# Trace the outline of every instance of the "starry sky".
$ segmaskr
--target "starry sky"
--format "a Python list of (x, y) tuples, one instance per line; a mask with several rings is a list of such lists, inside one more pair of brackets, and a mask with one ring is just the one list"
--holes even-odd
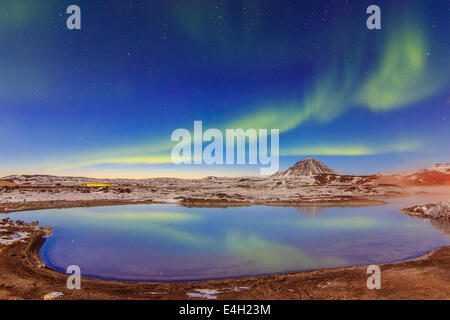
[[(0, 176), (12, 174), (46, 174), (144, 178), (158, 176), (201, 177), (209, 175), (259, 175), (258, 165), (175, 165), (170, 162), (171, 134), (177, 128), (193, 129), (193, 121), (202, 120), (204, 128), (280, 128), (280, 169), (284, 169), (310, 155), (342, 173), (364, 174), (422, 168), (438, 162), (450, 162), (450, 2), (446, 0), (422, 1), (357, 1), (351, 0), (317, 1), (259, 0), (213, 1), (159, 1), (129, 0), (105, 1), (1, 0), (0, 7)], [(80, 5), (82, 15), (82, 30), (68, 30), (66, 8), (72, 4)], [(372, 4), (381, 6), (382, 30), (368, 30), (366, 8)]]

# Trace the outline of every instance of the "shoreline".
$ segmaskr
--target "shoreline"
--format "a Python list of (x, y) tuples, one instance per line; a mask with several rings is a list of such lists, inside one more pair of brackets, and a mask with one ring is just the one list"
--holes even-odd
[[(67, 290), (66, 285), (68, 275), (53, 270), (43, 265), (38, 251), (45, 241), (41, 234), (33, 236), (27, 244), (19, 244), (7, 249), (13, 249), (13, 254), (7, 250), (0, 252), (2, 275), (2, 280), (6, 277), (10, 281), (3, 281), (0, 290), (0, 299), (41, 299), (50, 292), (60, 292), (64, 294), (60, 299), (208, 299), (212, 296), (205, 293), (201, 298), (202, 292), (217, 292), (213, 296), (219, 299), (447, 299), (450, 295), (450, 277), (446, 271), (450, 270), (450, 246), (439, 248), (412, 259), (380, 265), (382, 276), (382, 290), (369, 290), (366, 286), (367, 275), (365, 266), (326, 269), (271, 275), (204, 281), (148, 282), (126, 282), (102, 280), (82, 277), (81, 290)], [(190, 295), (198, 292), (200, 296)], [(428, 273), (433, 269), (433, 275)], [(6, 273), (5, 268), (10, 269)], [(3, 289), (9, 289), (8, 293)]]
[(82, 277), (81, 290), (68, 290), (65, 284), (69, 275), (51, 269), (44, 264), (40, 256), (40, 249), (47, 239), (43, 238), (50, 233), (51, 227), (39, 227), (34, 224), (25, 224), (18, 226), (11, 226), (10, 232), (25, 232), (29, 234), (25, 242), (19, 241), (11, 245), (0, 245), (0, 299), (43, 299), (44, 295), (53, 292), (60, 292), (64, 295), (56, 299), (168, 299), (172, 300), (185, 299), (300, 299), (450, 299), (450, 246), (445, 246), (410, 259), (395, 262), (380, 264), (382, 275), (382, 290), (369, 290), (366, 286), (367, 277), (366, 266), (355, 266), (276, 274), (201, 281), (177, 281), (165, 282), (113, 281)]
[(6, 214), (15, 212), (39, 210), (54, 209), (60, 209), (84, 207), (116, 206), (129, 205), (161, 204), (174, 205), (185, 207), (193, 207), (202, 208), (215, 207), (220, 208), (246, 206), (308, 206), (321, 206), (325, 207), (332, 206), (339, 206), (341, 207), (379, 205), (387, 203), (381, 200), (364, 198), (354, 198), (346, 200), (334, 200), (309, 202), (307, 201), (249, 202), (214, 200), (201, 200), (197, 199), (185, 202), (155, 201), (150, 200), (144, 201), (101, 200), (71, 201), (64, 200), (50, 201), (37, 201), (6, 203), (0, 203), (0, 214)]

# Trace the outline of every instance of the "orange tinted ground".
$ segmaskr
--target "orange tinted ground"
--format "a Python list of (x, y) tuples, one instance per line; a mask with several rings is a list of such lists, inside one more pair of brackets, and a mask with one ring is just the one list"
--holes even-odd
[(0, 180), (0, 187), (3, 186), (19, 186), (19, 185), (8, 181)]
[(391, 184), (401, 186), (420, 186), (433, 185), (450, 186), (450, 174), (445, 174), (440, 172), (432, 171), (426, 171), (418, 173), (403, 176), (397, 175), (385, 175), (377, 177), (374, 182), (378, 184)]

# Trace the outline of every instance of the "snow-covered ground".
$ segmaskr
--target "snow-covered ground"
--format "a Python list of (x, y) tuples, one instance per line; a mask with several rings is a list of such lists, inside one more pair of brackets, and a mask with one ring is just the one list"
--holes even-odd
[(35, 228), (37, 225), (37, 221), (30, 224), (26, 224), (21, 221), (14, 221), (8, 218), (2, 217), (0, 220), (0, 245), (11, 245), (21, 241), (23, 242), (31, 235), (27, 232), (21, 231), (11, 232), (7, 229), (16, 227), (21, 228), (26, 227)]
[[(172, 203), (195, 201), (214, 201), (247, 202), (253, 203), (302, 201), (309, 202), (347, 200), (356, 197), (369, 197), (393, 194), (393, 189), (354, 183), (361, 178), (348, 176), (344, 179), (340, 179), (341, 176), (320, 176), (321, 182), (319, 186), (315, 175), (291, 178), (262, 178), (252, 177), (226, 178), (210, 177), (202, 179), (184, 179), (162, 178), (135, 180), (116, 179), (86, 180), (82, 178), (56, 177), (49, 176), (27, 177), (21, 181), (22, 185), (26, 183), (34, 188), (25, 188), (3, 187), (0, 192), (0, 203), (12, 203), (32, 201), (94, 201), (103, 200), (138, 201), (148, 201)], [(110, 183), (114, 186), (107, 188), (82, 188), (81, 183)], [(20, 179), (12, 179), (16, 184)]]
[[(149, 201), (167, 203), (180, 203), (187, 204), (196, 202), (253, 203), (310, 202), (344, 201), (345, 200), (377, 198), (399, 194), (403, 191), (397, 186), (450, 185), (450, 164), (438, 164), (428, 168), (406, 174), (360, 176), (339, 174), (319, 161), (309, 158), (297, 163), (285, 171), (277, 173), (270, 177), (219, 177), (211, 176), (201, 179), (157, 178), (145, 179), (100, 179), (80, 177), (41, 175), (14, 175), (1, 178), (4, 184), (0, 186), (0, 204), (28, 202), (63, 201), (119, 201), (132, 202)], [(82, 188), (82, 184), (111, 184), (106, 188)], [(14, 184), (22, 186), (14, 188)]]
[(439, 202), (440, 203), (422, 205), (411, 207), (403, 210), (410, 214), (410, 215), (427, 218), (432, 218), (436, 219), (443, 218), (450, 218), (450, 200), (447, 201)]

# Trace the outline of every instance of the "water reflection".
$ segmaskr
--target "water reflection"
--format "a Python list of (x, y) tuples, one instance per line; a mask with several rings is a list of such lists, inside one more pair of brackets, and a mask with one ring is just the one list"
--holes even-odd
[(448, 236), (449, 238), (450, 236), (450, 221), (448, 220), (430, 220), (431, 225), (436, 229), (442, 232)]
[(295, 208), (301, 213), (310, 216), (316, 216), (320, 214), (325, 211), (327, 207), (323, 206), (301, 206)]
[(39, 220), (41, 224), (55, 227), (54, 232), (41, 249), (41, 255), (45, 263), (56, 270), (63, 271), (68, 265), (75, 264), (81, 267), (83, 275), (100, 278), (123, 280), (187, 280), (208, 279), (304, 270), (309, 269), (389, 262), (419, 255), (437, 247), (450, 244), (449, 227), (440, 223), (423, 221), (400, 213), (401, 204), (366, 207), (266, 207), (262, 206), (221, 208), (188, 208), (171, 205), (144, 205), (46, 210), (9, 214), (13, 218), (29, 221)]

